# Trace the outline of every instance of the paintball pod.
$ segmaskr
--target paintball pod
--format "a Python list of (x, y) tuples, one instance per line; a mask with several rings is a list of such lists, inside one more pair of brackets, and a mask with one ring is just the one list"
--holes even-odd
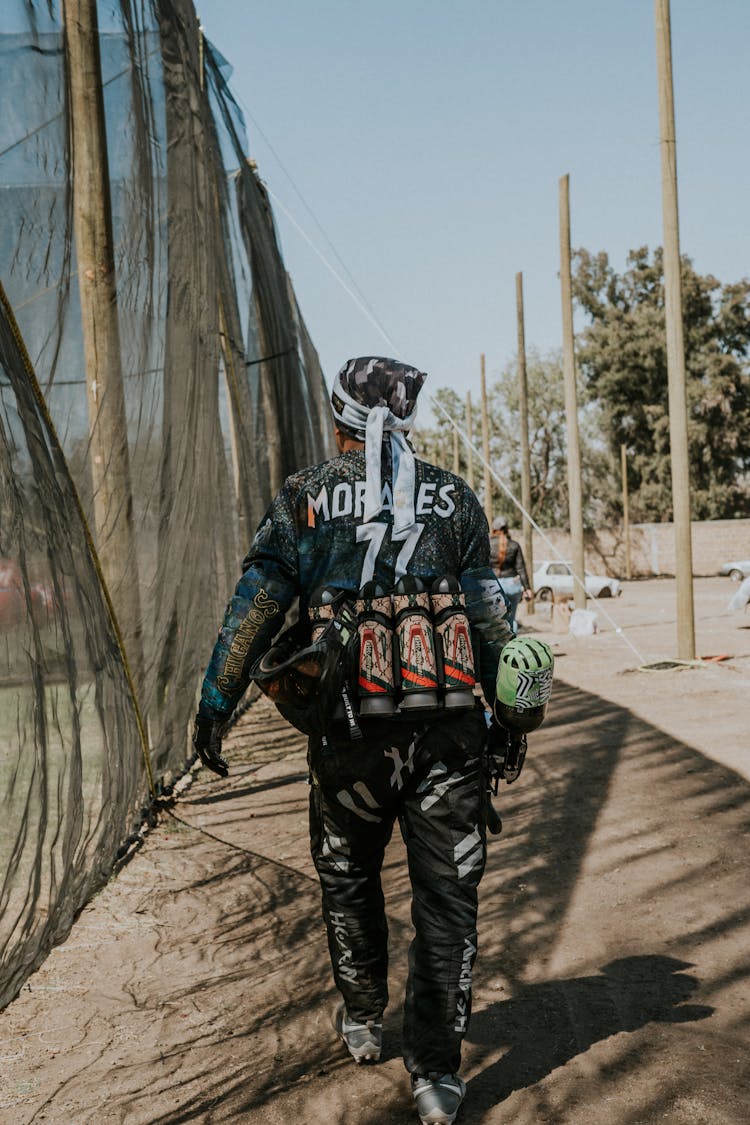
[[(492, 720), (489, 727), (487, 748), (489, 793), (496, 796), (501, 778), (509, 784), (518, 778), (523, 767), (527, 750), (526, 736), (542, 724), (551, 694), (554, 660), (552, 652), (547, 644), (535, 638), (514, 638), (502, 650), (498, 670)], [(488, 828), (495, 834), (501, 830), (500, 819), (488, 798)]]

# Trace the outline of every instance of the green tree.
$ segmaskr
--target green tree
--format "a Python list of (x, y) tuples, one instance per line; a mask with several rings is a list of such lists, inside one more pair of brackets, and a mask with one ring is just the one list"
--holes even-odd
[[(532, 508), (531, 515), (543, 527), (568, 526), (568, 506), (564, 393), (561, 355), (556, 352), (545, 355), (531, 349), (527, 359)], [(490, 460), (492, 468), (520, 501), (521, 495), (520, 415), (517, 364), (511, 363), (489, 384), (488, 391), (490, 422)], [(582, 407), (580, 421), (585, 523), (596, 527), (606, 506), (606, 499), (616, 483), (607, 480), (608, 458), (599, 434), (596, 408), (591, 404)], [(434, 408), (435, 424), (432, 428), (416, 430), (413, 444), (418, 454), (448, 469), (453, 469), (453, 427), (439, 409)], [(438, 391), (435, 397), (465, 433), (466, 424), (465, 401), (448, 388)], [(521, 516), (505, 493), (496, 484), (493, 488), (493, 507), (496, 512), (505, 514), (516, 528), (520, 527)], [(473, 444), (482, 452), (480, 399), (478, 393), (473, 398)], [(483, 502), (483, 466), (474, 455), (475, 487)], [(461, 437), (459, 474), (466, 478), (468, 451), (465, 441)]]
[[(454, 464), (454, 427), (445, 415), (437, 406), (433, 405), (434, 426), (424, 429), (420, 424), (413, 434), (413, 444), (418, 455), (442, 468), (452, 471)], [(462, 431), (466, 428), (465, 406), (456, 392), (449, 388), (440, 388), (435, 393), (434, 397), (452, 419), (456, 421)], [(465, 476), (467, 469), (467, 452), (464, 440), (459, 440), (459, 475)]]
[[(527, 357), (527, 369), (531, 494), (531, 516), (543, 527), (567, 527), (569, 520), (566, 449), (566, 428), (562, 358), (560, 352), (542, 353), (530, 348)], [(506, 367), (490, 389), (491, 414), (493, 435), (492, 451), (494, 465), (517, 498), (521, 497), (520, 409), (517, 362)], [(607, 460), (597, 432), (596, 410), (592, 406), (584, 406), (579, 417), (584, 515), (586, 526), (596, 526), (603, 507), (601, 484)], [(519, 526), (520, 516), (508, 510), (507, 516)]]
[[(659, 522), (672, 519), (664, 291), (662, 250), (643, 247), (629, 253), (626, 270), (619, 276), (612, 268), (606, 254), (578, 250), (575, 255), (574, 294), (589, 323), (577, 341), (577, 356), (589, 402), (596, 404), (609, 453), (609, 516), (620, 514), (619, 487), (615, 487), (621, 442), (627, 446), (631, 516), (634, 520)], [(750, 446), (745, 439), (750, 427), (750, 374), (747, 361), (750, 344), (750, 281), (722, 285), (714, 276), (696, 274), (688, 257), (682, 259), (683, 315), (686, 361), (692, 516), (698, 519), (750, 516)]]

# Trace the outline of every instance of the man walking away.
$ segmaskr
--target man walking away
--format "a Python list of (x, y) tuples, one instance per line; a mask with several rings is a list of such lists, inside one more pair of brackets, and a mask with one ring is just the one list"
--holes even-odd
[[(320, 880), (331, 967), (342, 1000), (335, 1015), (335, 1029), (356, 1062), (377, 1062), (380, 1057), (383, 1013), (387, 1003), (388, 938), (381, 879), (384, 852), (397, 821), (407, 848), (415, 935), (410, 951), (403, 1026), (403, 1052), (420, 1121), (434, 1125), (453, 1123), (466, 1090), (459, 1073), (462, 1043), (470, 1021), (472, 971), (477, 951), (477, 894), (486, 859), (485, 714), (472, 692), (473, 674), (460, 707), (451, 708), (435, 693), (426, 671), (405, 672), (416, 682), (401, 684), (403, 699), (390, 714), (356, 701), (357, 685), (331, 694), (329, 714), (319, 715), (326, 692), (309, 694), (305, 685), (316, 658), (325, 661), (306, 623), (324, 608), (340, 629), (336, 644), (347, 631), (337, 607), (371, 593), (379, 604), (413, 606), (448, 575), (445, 597), (464, 603), (486, 700), (493, 700), (500, 653), (511, 637), (503, 595), (490, 565), (488, 525), (477, 498), (461, 478), (415, 457), (408, 440), (425, 374), (390, 358), (366, 357), (349, 360), (336, 377), (331, 400), (339, 452), (333, 459), (289, 476), (261, 522), (227, 611), (205, 678), (195, 730), (195, 746), (204, 764), (224, 776), (228, 769), (220, 753), (223, 726), (254, 675), (260, 682), (286, 640), (271, 646), (295, 598), (299, 598), (298, 648), (313, 645), (289, 675), (303, 715), (307, 701), (319, 718), (309, 725), (310, 811), (311, 852)], [(416, 660), (425, 658), (425, 633), (412, 617)], [(365, 679), (362, 691), (378, 688)]]

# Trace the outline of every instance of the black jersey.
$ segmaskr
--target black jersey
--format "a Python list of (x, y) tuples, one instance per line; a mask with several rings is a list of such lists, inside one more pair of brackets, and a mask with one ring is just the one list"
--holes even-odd
[(300, 616), (306, 616), (310, 594), (324, 584), (356, 593), (371, 578), (389, 590), (406, 574), (422, 579), (427, 586), (437, 577), (453, 575), (459, 579), (467, 601), (467, 614), (479, 641), (481, 678), (485, 693), (491, 701), (501, 647), (512, 635), (505, 619), (506, 603), (490, 564), (488, 524), (476, 496), (460, 477), (415, 458), (415, 524), (402, 535), (393, 532), (393, 503), (389, 445), (384, 443), (381, 476), (383, 509), (373, 521), (364, 521), (365, 451), (353, 450), (288, 477), (265, 515), (243, 564), (244, 573), (231, 600), (204, 683), (202, 709), (216, 715), (228, 715), (247, 686), (250, 667), (269, 646), (294, 598), (299, 597)]

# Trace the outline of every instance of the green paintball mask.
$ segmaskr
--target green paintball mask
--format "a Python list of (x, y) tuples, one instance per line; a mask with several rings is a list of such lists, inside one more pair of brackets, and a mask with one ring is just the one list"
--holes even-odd
[(498, 668), (494, 706), (495, 719), (502, 726), (513, 733), (526, 734), (538, 728), (544, 720), (552, 689), (554, 661), (553, 653), (546, 643), (535, 638), (523, 638), (517, 637), (506, 644), (502, 651)]

